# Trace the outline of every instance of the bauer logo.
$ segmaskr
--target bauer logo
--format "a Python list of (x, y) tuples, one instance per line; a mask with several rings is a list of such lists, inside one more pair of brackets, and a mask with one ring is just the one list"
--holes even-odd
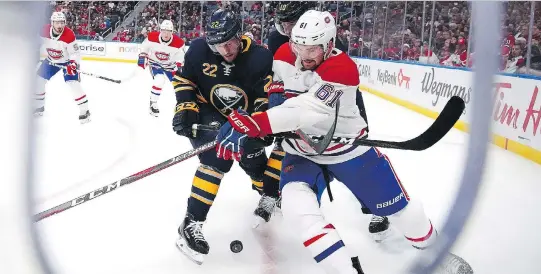
[(78, 43), (77, 47), (79, 51), (82, 55), (90, 55), (105, 56), (106, 54), (106, 44), (103, 42), (96, 42), (78, 41)]
[(404, 193), (402, 192), (397, 196), (392, 199), (393, 200), (385, 201), (387, 202), (377, 204), (377, 207), (378, 209), (387, 207), (392, 205), (396, 203), (402, 199), (403, 197), (404, 199)]

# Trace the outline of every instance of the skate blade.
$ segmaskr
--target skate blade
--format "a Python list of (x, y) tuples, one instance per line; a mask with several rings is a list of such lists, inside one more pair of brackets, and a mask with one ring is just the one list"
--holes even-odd
[(150, 110), (149, 113), (150, 115), (154, 117), (158, 117), (159, 115), (159, 113), (155, 113)]
[(252, 229), (256, 229), (261, 226), (262, 226), (267, 223), (263, 218), (257, 215), (254, 215), (254, 221), (252, 225)]
[(90, 122), (91, 121), (90, 117), (88, 118), (79, 120), (80, 122), (80, 124), (86, 124)]
[(189, 248), (187, 244), (183, 238), (181, 238), (176, 241), (176, 245), (179, 250), (189, 259), (193, 262), (199, 265), (201, 265), (202, 264), (204, 259), (204, 255), (193, 250)]
[(381, 232), (373, 233), (370, 234), (371, 238), (377, 243), (381, 243), (390, 237), (391, 233), (390, 232), (390, 228), (389, 228), (386, 230)]

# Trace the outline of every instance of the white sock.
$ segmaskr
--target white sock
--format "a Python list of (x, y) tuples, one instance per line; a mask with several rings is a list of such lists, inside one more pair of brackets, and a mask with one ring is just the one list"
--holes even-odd
[(152, 86), (152, 88), (150, 96), (150, 101), (154, 103), (158, 101), (159, 97), (161, 94), (162, 88), (160, 88), (156, 86)]
[(45, 86), (47, 82), (45, 79), (38, 76), (37, 78), (36, 85), (37, 91), (34, 98), (35, 99), (34, 106), (36, 109), (39, 108), (44, 107), (45, 103), (45, 97), (46, 93), (45, 90)]
[(437, 236), (437, 233), (430, 220), (425, 214), (422, 203), (414, 199), (411, 199), (406, 207), (400, 211), (388, 217), (391, 223), (399, 229), (410, 243), (416, 248), (423, 249), (433, 244)]
[(70, 86), (73, 98), (74, 98), (75, 102), (78, 106), (79, 107), (80, 115), (81, 115), (85, 114), (88, 110), (88, 99), (86, 95), (83, 91), (81, 85), (79, 81), (67, 81), (69, 82), (65, 82)]
[(352, 266), (351, 257), (348, 251), (334, 226), (325, 220), (322, 214), (315, 194), (306, 183), (298, 182), (294, 182), (286, 184), (282, 191), (282, 212), (285, 220), (301, 235), (304, 245), (309, 251), (316, 262), (325, 269), (326, 273), (339, 274), (347, 274), (351, 273), (356, 274), (357, 272)]

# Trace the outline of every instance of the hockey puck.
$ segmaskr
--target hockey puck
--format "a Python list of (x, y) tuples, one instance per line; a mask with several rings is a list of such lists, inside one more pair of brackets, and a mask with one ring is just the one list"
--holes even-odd
[(238, 240), (235, 240), (230, 243), (230, 248), (233, 253), (238, 253), (242, 251), (243, 250), (243, 246), (242, 242)]

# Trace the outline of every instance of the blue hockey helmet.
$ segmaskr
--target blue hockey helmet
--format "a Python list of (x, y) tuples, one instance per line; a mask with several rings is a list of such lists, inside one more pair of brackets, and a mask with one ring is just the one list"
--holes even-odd
[(228, 9), (217, 9), (211, 16), (206, 26), (205, 33), (207, 43), (214, 52), (217, 52), (214, 45), (226, 42), (235, 37), (240, 38), (241, 26), (241, 21), (238, 15), (234, 12)]

